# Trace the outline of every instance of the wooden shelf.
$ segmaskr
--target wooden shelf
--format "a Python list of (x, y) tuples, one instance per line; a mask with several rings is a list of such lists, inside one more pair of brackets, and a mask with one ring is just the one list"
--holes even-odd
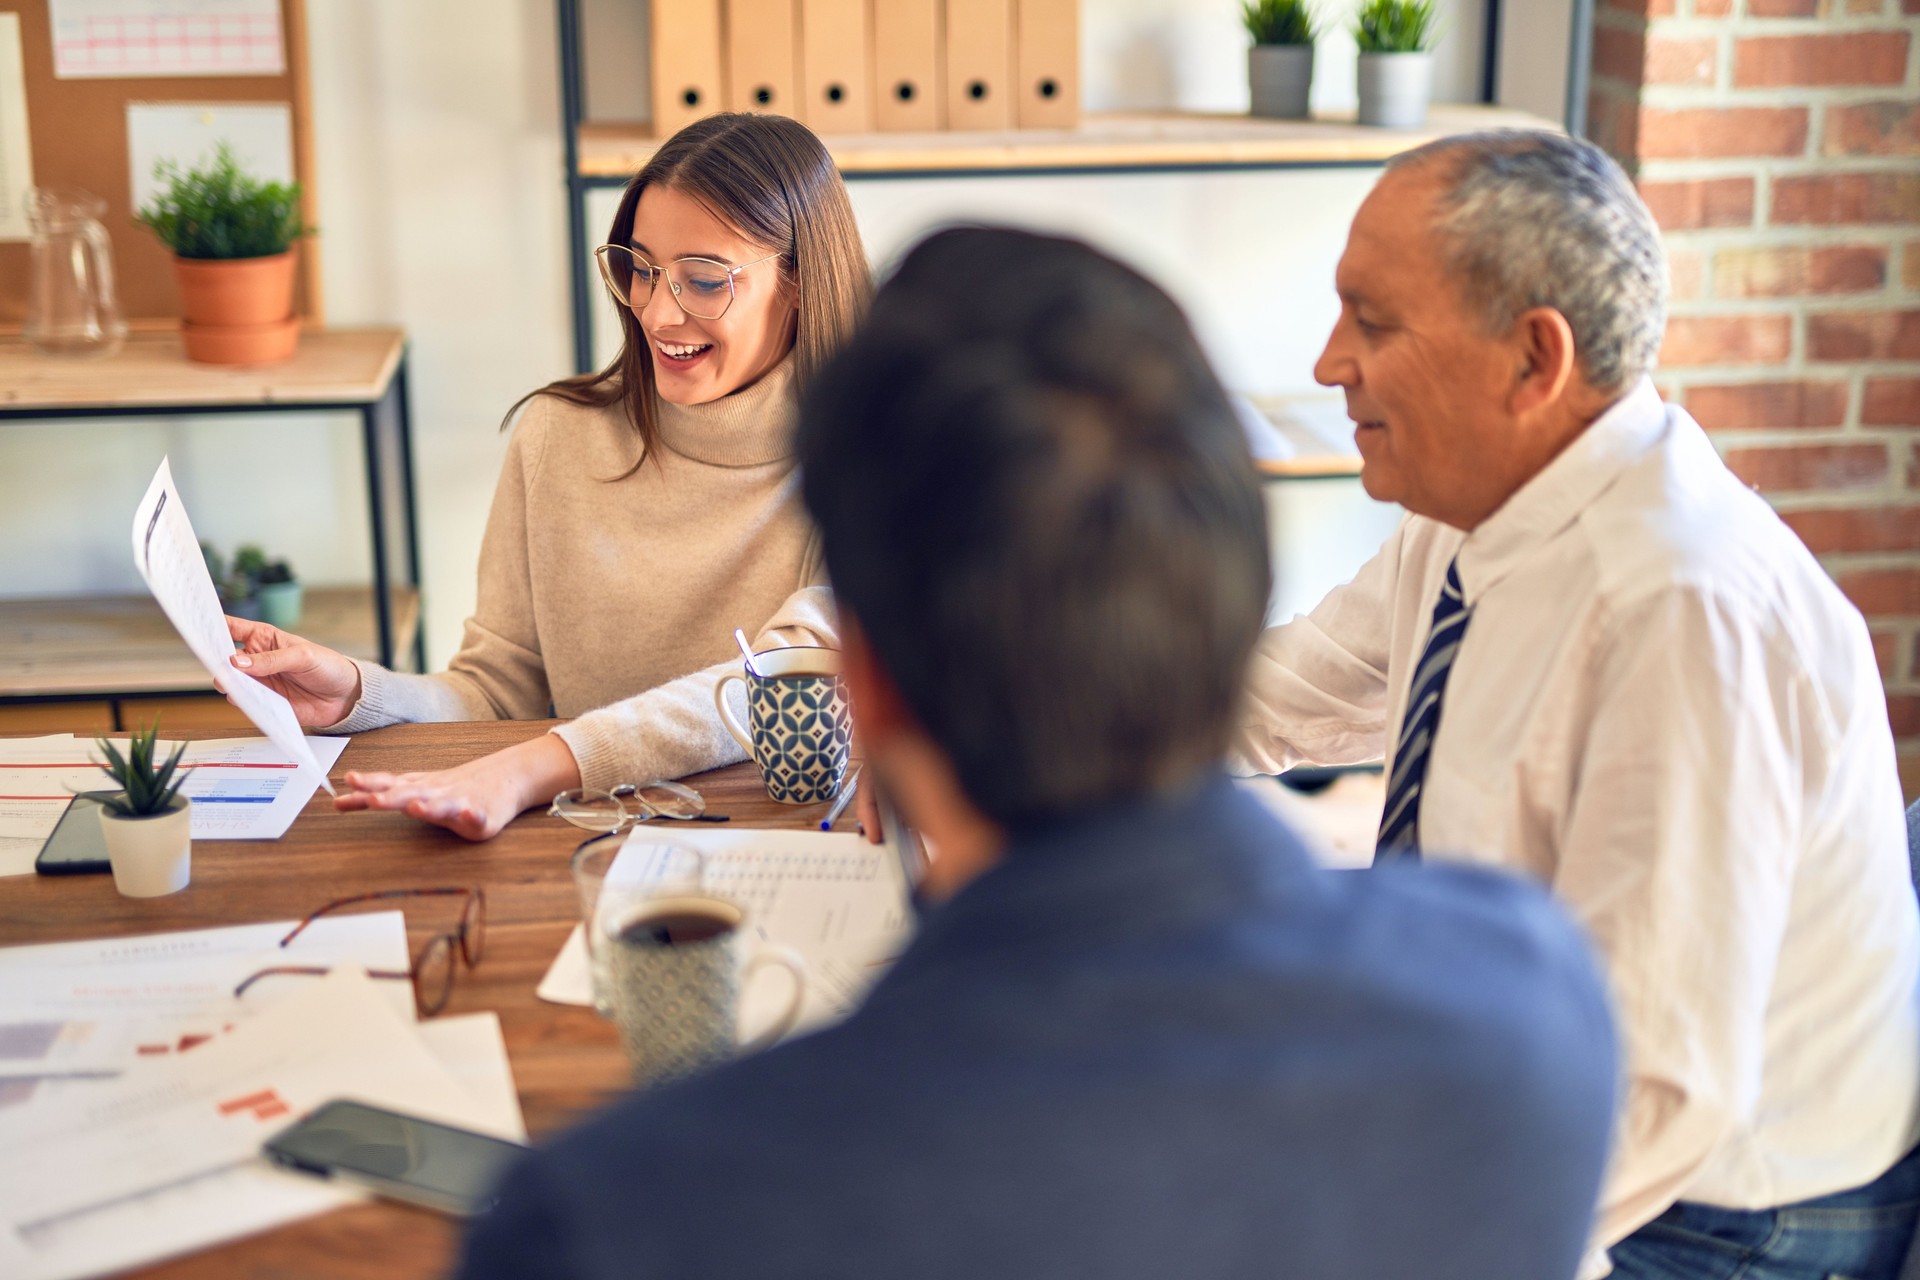
[(0, 339), (0, 412), (18, 416), (49, 410), (109, 407), (121, 412), (139, 408), (273, 406), (312, 404), (370, 404), (380, 402), (394, 376), (405, 344), (405, 331), (398, 328), (315, 330), (302, 334), (296, 354), (285, 363), (258, 367), (213, 366), (185, 360), (178, 331), (131, 334), (115, 355), (95, 359), (47, 356), (18, 339)]
[[(161, 692), (212, 691), (212, 682), (150, 596), (111, 596), (0, 601), (0, 698), (98, 697)], [(365, 661), (378, 659), (371, 588), (364, 587), (308, 587), (298, 631), (302, 636)], [(419, 593), (409, 586), (391, 590), (397, 653), (409, 650), (420, 615)]]
[[(1520, 111), (1490, 106), (1435, 104), (1423, 129), (1398, 130), (1359, 126), (1350, 115), (1302, 121), (1275, 121), (1243, 115), (1187, 113), (1092, 113), (1076, 129), (824, 135), (822, 139), (845, 175), (952, 174), (976, 172), (1303, 166), (1380, 163), (1404, 151), (1449, 134), (1501, 128), (1558, 128), (1553, 123)], [(647, 125), (582, 124), (579, 139), (579, 172), (590, 178), (627, 178), (643, 166), (662, 142)]]

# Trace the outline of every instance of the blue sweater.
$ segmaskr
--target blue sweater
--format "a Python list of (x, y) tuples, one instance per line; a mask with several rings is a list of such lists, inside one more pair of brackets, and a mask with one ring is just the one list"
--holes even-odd
[(1292, 834), (1225, 781), (1213, 779), (1177, 801), (1131, 805), (1019, 835), (998, 865), (926, 915), (911, 947), (845, 1023), (677, 1085), (633, 1095), (527, 1157), (508, 1175), (499, 1207), (472, 1225), (461, 1266), (468, 1280), (514, 1277), (869, 1277), (904, 1280), (1257, 1278), (1287, 1280), (1557, 1280), (1574, 1274), (1600, 1186), (1616, 1087), (1615, 1042), (1596, 969), (1576, 928), (1535, 888), (1490, 872), (1430, 863), (1363, 874), (1318, 870)]

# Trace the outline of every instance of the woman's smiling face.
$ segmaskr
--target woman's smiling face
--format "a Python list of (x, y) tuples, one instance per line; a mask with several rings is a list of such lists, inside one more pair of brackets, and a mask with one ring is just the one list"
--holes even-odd
[[(688, 314), (664, 277), (635, 313), (649, 347), (659, 397), (672, 404), (691, 405), (714, 401), (753, 383), (783, 360), (794, 344), (797, 314), (794, 292), (782, 276), (775, 248), (751, 242), (693, 198), (669, 185), (652, 185), (643, 190), (636, 205), (630, 246), (658, 268), (688, 257), (706, 258), (733, 268), (765, 259), (733, 275), (733, 300), (719, 319), (704, 319)], [(700, 310), (704, 300), (689, 295), (684, 299)]]

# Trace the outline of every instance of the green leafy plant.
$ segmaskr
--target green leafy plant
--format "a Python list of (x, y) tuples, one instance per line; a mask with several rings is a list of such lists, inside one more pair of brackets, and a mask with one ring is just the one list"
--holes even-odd
[(254, 598), (262, 586), (295, 582), (296, 578), (287, 559), (270, 559), (258, 544), (244, 544), (237, 549), (230, 565), (224, 564), (217, 549), (203, 542), (202, 552), (222, 601), (230, 605), (246, 602)]
[(1437, 12), (1437, 0), (1366, 0), (1356, 16), (1353, 33), (1361, 53), (1400, 53), (1421, 52), (1430, 48), (1434, 36), (1433, 27)]
[(97, 739), (96, 744), (107, 761), (101, 767), (121, 790), (121, 795), (101, 797), (102, 806), (121, 818), (139, 818), (157, 816), (169, 812), (186, 776), (177, 769), (186, 745), (180, 743), (163, 762), (155, 764), (155, 756), (158, 723), (131, 735), (124, 756), (109, 739)]
[(300, 185), (261, 181), (244, 172), (228, 145), (222, 142), (206, 166), (187, 169), (167, 160), (155, 166), (155, 177), (168, 185), (137, 212), (135, 220), (153, 230), (174, 254), (184, 259), (242, 259), (278, 255), (310, 231), (299, 215)]
[(1243, 24), (1256, 45), (1311, 45), (1315, 38), (1313, 16), (1305, 0), (1244, 0), (1242, 15)]

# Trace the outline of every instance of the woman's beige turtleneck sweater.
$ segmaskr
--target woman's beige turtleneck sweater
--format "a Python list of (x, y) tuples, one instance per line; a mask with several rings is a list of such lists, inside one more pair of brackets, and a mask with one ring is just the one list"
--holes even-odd
[(346, 719), (322, 732), (356, 732), (398, 722), (571, 717), (555, 731), (574, 752), (585, 787), (676, 777), (740, 760), (744, 754), (716, 717), (712, 689), (724, 673), (741, 669), (731, 631), (743, 627), (758, 649), (787, 645), (838, 645), (816, 538), (801, 508), (792, 442), (795, 398), (791, 357), (751, 385), (708, 405), (679, 406), (657, 401), (660, 448), (643, 467), (619, 480), (637, 455), (637, 441), (620, 405), (590, 410), (542, 394), (530, 401), (515, 425), (481, 547), (477, 607), (447, 672), (412, 676), (361, 662), (362, 698)]

